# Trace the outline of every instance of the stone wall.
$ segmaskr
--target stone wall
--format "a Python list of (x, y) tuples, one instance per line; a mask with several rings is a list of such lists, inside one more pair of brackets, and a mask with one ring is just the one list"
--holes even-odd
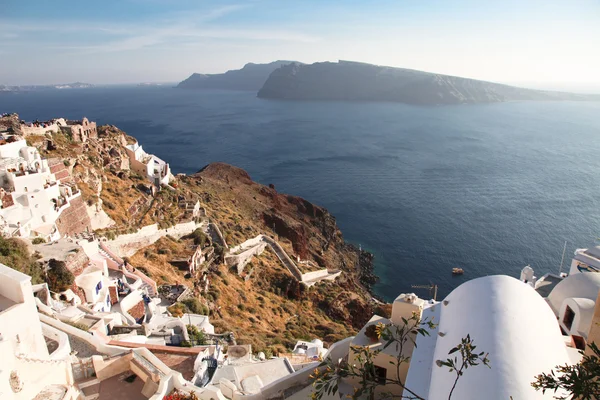
[(67, 235), (72, 236), (78, 233), (86, 232), (91, 230), (91, 221), (87, 212), (86, 206), (81, 196), (79, 196), (70, 200), (70, 206), (63, 211), (56, 222), (57, 227), (61, 235)]
[(260, 242), (256, 244), (244, 251), (238, 254), (234, 255), (229, 255), (225, 256), (225, 261), (228, 266), (237, 266), (237, 272), (239, 276), (242, 273), (246, 265), (250, 262), (253, 257), (261, 254), (264, 250), (267, 245), (267, 243), (261, 240)]
[[(64, 261), (67, 268), (75, 277), (79, 276), (82, 272), (88, 265), (90, 261), (89, 258), (81, 248), (78, 252), (74, 252), (70, 253), (66, 256)], [(74, 281), (71, 286), (71, 290), (83, 300), (81, 301), (86, 301), (85, 292), (77, 286)]]
[(14, 205), (14, 200), (11, 193), (7, 192), (2, 188), (0, 188), (0, 197), (2, 205), (2, 208), (6, 208), (10, 207)]
[(148, 225), (142, 228), (136, 233), (120, 235), (116, 239), (103, 242), (109, 249), (121, 257), (128, 257), (133, 255), (140, 249), (151, 245), (164, 236), (169, 235), (178, 238), (191, 233), (197, 228), (205, 227), (202, 223), (198, 224), (192, 221), (191, 222), (181, 223), (167, 229), (159, 229), (157, 224)]
[(65, 262), (66, 266), (75, 276), (79, 276), (82, 272), (88, 265), (90, 260), (83, 250), (79, 250), (78, 252), (73, 252), (67, 255)]
[(65, 165), (63, 159), (53, 158), (48, 160), (48, 165), (52, 174), (54, 174), (56, 179), (61, 181), (61, 183), (74, 183), (73, 179), (69, 172), (68, 168)]
[(84, 117), (81, 121), (67, 121), (68, 126), (60, 126), (61, 130), (71, 137), (74, 142), (85, 142), (89, 139), (97, 139), (98, 136), (96, 123), (91, 121)]
[(44, 126), (30, 126), (22, 124), (20, 125), (21, 134), (25, 137), (32, 135), (43, 135), (47, 133), (57, 133), (60, 129), (60, 125), (55, 122)]

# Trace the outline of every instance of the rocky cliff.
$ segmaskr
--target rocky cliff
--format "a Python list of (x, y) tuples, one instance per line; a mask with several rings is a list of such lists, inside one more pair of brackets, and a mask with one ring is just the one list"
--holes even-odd
[[(82, 198), (88, 208), (107, 213), (114, 225), (95, 232), (110, 239), (118, 234), (137, 232), (142, 227), (156, 222), (163, 229), (190, 218), (182, 208), (182, 203), (200, 201), (205, 216), (219, 226), (228, 245), (235, 246), (260, 234), (274, 238), (292, 259), (299, 257), (313, 266), (343, 272), (335, 281), (322, 281), (309, 288), (300, 283), (280, 261), (275, 253), (268, 249), (247, 264), (242, 275), (218, 260), (205, 271), (194, 274), (178, 267), (174, 260), (187, 259), (196, 244), (192, 235), (179, 239), (167, 236), (131, 255), (130, 262), (159, 283), (181, 283), (194, 290), (197, 300), (210, 311), (210, 317), (218, 332), (234, 332), (238, 343), (252, 344), (255, 349), (276, 352), (289, 351), (298, 339), (312, 339), (316, 337), (330, 343), (354, 334), (374, 313), (386, 314), (389, 310), (381, 309), (367, 289), (374, 280), (372, 273), (372, 257), (345, 242), (333, 216), (325, 209), (297, 196), (279, 193), (274, 185), (267, 186), (257, 183), (242, 169), (224, 163), (213, 163), (190, 175), (178, 175), (169, 188), (152, 195), (147, 180), (130, 170), (123, 146), (135, 140), (113, 126), (98, 127), (98, 138), (84, 143), (72, 143), (62, 132), (31, 138), (45, 157), (64, 161), (82, 192)], [(205, 244), (214, 247), (216, 254), (223, 249), (208, 235)]]
[(258, 93), (258, 97), (277, 99), (306, 100), (373, 101), (388, 101), (424, 105), (503, 102), (508, 101), (537, 100), (600, 100), (600, 95), (587, 95), (533, 90), (477, 80), (413, 70), (380, 66), (355, 62), (341, 61), (337, 63), (326, 62), (311, 64), (291, 64), (282, 66), (273, 72)]
[(265, 64), (260, 64), (248, 63), (242, 69), (234, 70), (230, 70), (221, 74), (203, 74), (195, 73), (177, 85), (178, 88), (191, 89), (221, 89), (251, 91), (258, 91), (262, 86), (273, 71), (282, 66), (292, 63), (294, 61), (284, 61), (280, 60)]

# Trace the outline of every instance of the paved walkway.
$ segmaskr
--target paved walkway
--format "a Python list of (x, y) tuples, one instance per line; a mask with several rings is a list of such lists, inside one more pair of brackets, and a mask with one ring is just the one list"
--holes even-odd
[(100, 353), (93, 347), (84, 341), (73, 335), (68, 335), (68, 336), (72, 351), (76, 351), (77, 352), (76, 356), (79, 358), (85, 358), (90, 357), (93, 355), (99, 355)]

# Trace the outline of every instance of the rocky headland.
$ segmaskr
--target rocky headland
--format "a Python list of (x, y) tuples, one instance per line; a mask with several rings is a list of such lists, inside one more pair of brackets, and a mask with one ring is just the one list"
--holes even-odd
[(534, 100), (538, 101), (561, 100), (600, 100), (600, 95), (588, 95), (527, 89), (478, 80), (400, 68), (395, 68), (348, 61), (324, 62), (310, 64), (287, 64), (273, 71), (258, 93), (258, 97), (273, 99), (304, 100), (373, 101), (386, 101), (420, 105), (459, 104), (492, 103), (498, 102)]
[(247, 63), (243, 68), (235, 70), (230, 70), (224, 73), (218, 74), (207, 74), (195, 73), (177, 85), (177, 88), (190, 89), (220, 89), (250, 91), (258, 91), (263, 85), (272, 72), (281, 66), (293, 63), (293, 61), (285, 61), (280, 60), (265, 64), (261, 64)]

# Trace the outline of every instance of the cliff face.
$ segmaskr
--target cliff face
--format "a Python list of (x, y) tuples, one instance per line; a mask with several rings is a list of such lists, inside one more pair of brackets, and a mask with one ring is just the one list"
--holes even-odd
[(142, 270), (159, 283), (181, 283), (192, 289), (200, 302), (210, 310), (210, 318), (217, 332), (233, 331), (238, 342), (252, 344), (256, 350), (289, 351), (298, 339), (320, 338), (329, 343), (351, 336), (376, 312), (385, 314), (386, 310), (378, 310), (366, 288), (372, 281), (370, 256), (345, 242), (333, 216), (324, 208), (296, 196), (279, 193), (273, 185), (266, 186), (257, 183), (242, 169), (223, 163), (211, 163), (196, 174), (176, 177), (170, 190), (165, 188), (153, 196), (148, 192), (149, 181), (130, 170), (123, 145), (134, 140), (114, 126), (98, 127), (99, 137), (84, 144), (70, 142), (62, 132), (38, 138), (37, 145), (44, 157), (66, 161), (88, 207), (105, 212), (117, 225), (96, 232), (109, 238), (119, 234), (136, 232), (140, 227), (154, 223), (164, 228), (186, 220), (180, 201), (200, 202), (211, 222), (218, 224), (229, 246), (235, 246), (260, 234), (274, 238), (291, 258), (310, 262), (311, 269), (305, 264), (297, 266), (305, 271), (324, 268), (343, 271), (335, 281), (323, 281), (309, 288), (298, 282), (270, 248), (251, 260), (240, 277), (235, 269), (218, 262), (210, 267), (204, 280), (202, 274), (192, 275), (174, 265), (172, 260), (187, 259), (194, 244), (193, 238), (176, 239), (168, 236), (130, 256), (131, 263)]
[(600, 100), (600, 95), (584, 95), (526, 89), (483, 81), (406, 69), (386, 67), (354, 62), (342, 61), (336, 63), (325, 62), (308, 65), (292, 64), (283, 66), (273, 72), (258, 93), (258, 97), (278, 99), (307, 100), (376, 101), (387, 101), (428, 105), (442, 104), (487, 103), (523, 100)]
[[(281, 344), (288, 348), (297, 337), (319, 337), (330, 343), (353, 334), (376, 312), (385, 313), (384, 309), (377, 311), (365, 286), (369, 285), (371, 258), (345, 242), (333, 216), (324, 208), (296, 196), (279, 193), (273, 185), (267, 186), (254, 182), (244, 170), (227, 164), (213, 163), (191, 176), (180, 178), (180, 184), (200, 194), (211, 220), (218, 222), (228, 244), (236, 245), (260, 233), (275, 238), (294, 260), (298, 255), (302, 260), (309, 260), (320, 268), (343, 271), (341, 276), (333, 282), (322, 282), (308, 289), (295, 280), (269, 249), (251, 262), (251, 273), (242, 279), (229, 272), (214, 275), (210, 283), (219, 291), (220, 317), (215, 321), (218, 327), (235, 327), (237, 337), (260, 348), (272, 346), (281, 350)], [(230, 306), (239, 303), (245, 304), (242, 308)]]
[(280, 60), (266, 64), (258, 64), (248, 63), (242, 69), (236, 70), (230, 70), (221, 74), (203, 74), (195, 73), (177, 85), (178, 88), (191, 89), (221, 89), (251, 91), (258, 91), (262, 86), (273, 71), (282, 66), (292, 63), (294, 61), (284, 61)]

